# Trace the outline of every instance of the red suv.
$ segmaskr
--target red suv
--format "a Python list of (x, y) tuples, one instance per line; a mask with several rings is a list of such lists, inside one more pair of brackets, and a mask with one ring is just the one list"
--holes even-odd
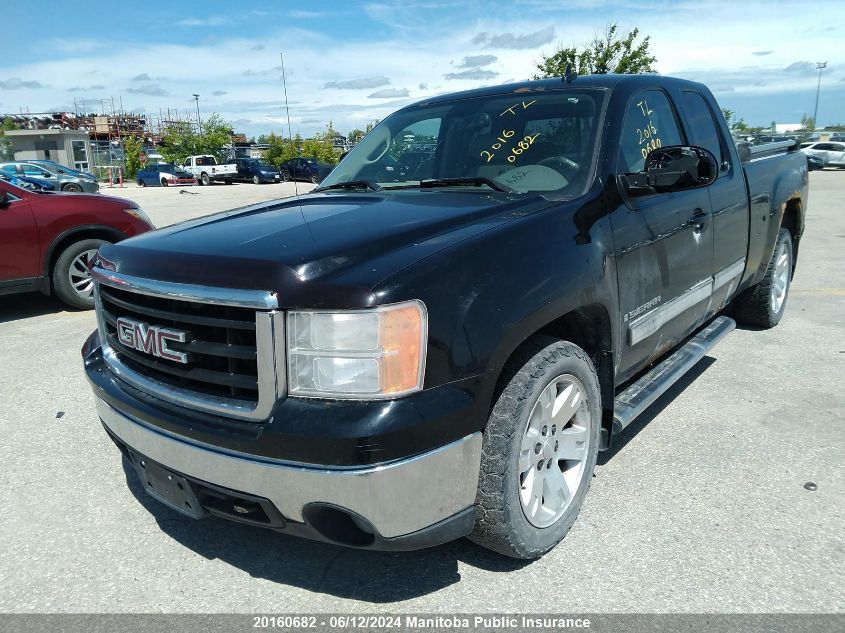
[(147, 215), (132, 201), (96, 194), (37, 192), (24, 189), (0, 180), (0, 295), (39, 290), (47, 295), (53, 292), (69, 306), (82, 309), (93, 308), (93, 286), (87, 265), (102, 243), (117, 241), (155, 229)]

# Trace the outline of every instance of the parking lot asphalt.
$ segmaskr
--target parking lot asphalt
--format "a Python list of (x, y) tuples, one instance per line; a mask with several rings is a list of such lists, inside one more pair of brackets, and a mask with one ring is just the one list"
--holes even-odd
[[(488, 612), (831, 612), (845, 608), (845, 394), (845, 171), (811, 172), (809, 207), (797, 270), (783, 322), (771, 331), (736, 330), (620, 437), (611, 451), (602, 454), (583, 511), (566, 539), (548, 555), (532, 564), (502, 558), (463, 539), (428, 551), (385, 553), (350, 550), (211, 519), (196, 523), (154, 502), (144, 492), (97, 421), (92, 394), (83, 376), (79, 348), (95, 326), (93, 313), (66, 312), (55, 300), (38, 295), (0, 296), (0, 602), (1, 612)], [(141, 203), (158, 225), (278, 195), (294, 186), (282, 185), (192, 188), (198, 195), (180, 194), (174, 189), (125, 190), (123, 194)]]

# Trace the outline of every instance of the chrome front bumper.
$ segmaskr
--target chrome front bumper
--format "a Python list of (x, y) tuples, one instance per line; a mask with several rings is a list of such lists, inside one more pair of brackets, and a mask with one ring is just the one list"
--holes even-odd
[(410, 458), (378, 466), (357, 468), (328, 468), (262, 459), (241, 453), (223, 452), (218, 448), (188, 441), (149, 426), (116, 410), (98, 397), (96, 405), (100, 419), (111, 432), (129, 447), (176, 472), (211, 484), (268, 499), (287, 520), (304, 523), (303, 508), (312, 503), (328, 504), (349, 510), (366, 519), (384, 539), (401, 537), (429, 527), (471, 507), (475, 502), (481, 455), (481, 434), (477, 432), (435, 450)]

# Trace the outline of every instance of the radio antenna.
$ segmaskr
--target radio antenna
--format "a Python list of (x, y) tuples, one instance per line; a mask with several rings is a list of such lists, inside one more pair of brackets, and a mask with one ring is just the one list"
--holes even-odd
[[(292, 134), (289, 110), (286, 82), (286, 77), (283, 53), (280, 50), (280, 56), (282, 75), (284, 94), (287, 124), (291, 146), (293, 147), (294, 140)], [(292, 174), (290, 176), (295, 188), (295, 195), (298, 199), (298, 186)]]

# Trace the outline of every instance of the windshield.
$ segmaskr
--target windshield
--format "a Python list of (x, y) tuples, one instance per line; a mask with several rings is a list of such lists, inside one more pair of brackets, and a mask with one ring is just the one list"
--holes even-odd
[(370, 181), (386, 189), (420, 186), (421, 181), (447, 179), (486, 179), (502, 187), (520, 193), (561, 191), (575, 195), (581, 193), (588, 184), (597, 142), (604, 92), (593, 90), (560, 90), (534, 93), (483, 96), (438, 104), (417, 106), (394, 113), (370, 132), (342, 161), (322, 183), (321, 188), (356, 180)]

